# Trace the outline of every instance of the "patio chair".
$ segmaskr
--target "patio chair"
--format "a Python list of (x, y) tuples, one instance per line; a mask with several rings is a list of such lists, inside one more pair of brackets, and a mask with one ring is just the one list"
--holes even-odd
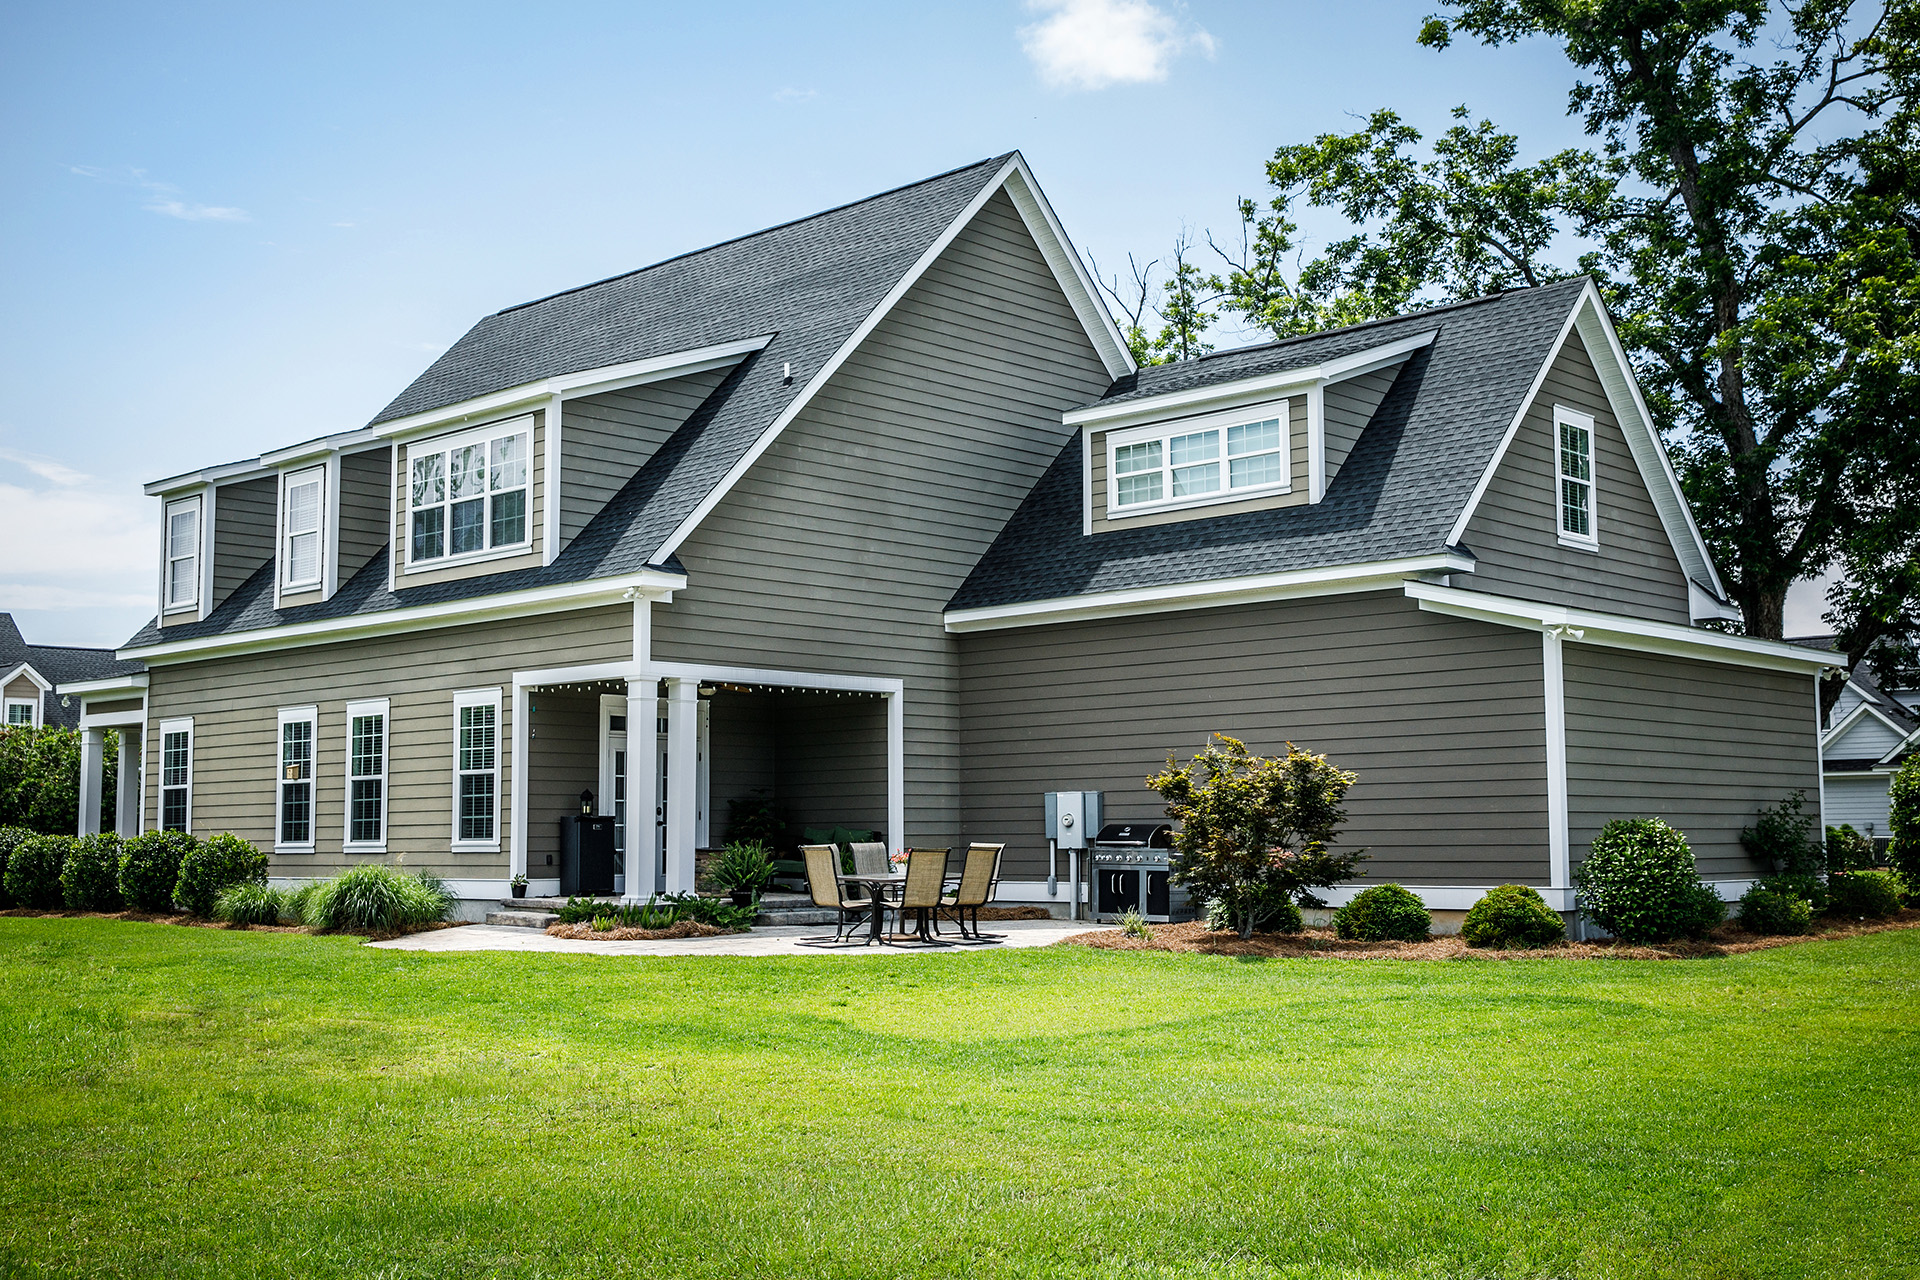
[(887, 847), (884, 842), (857, 842), (849, 845), (852, 855), (855, 874), (863, 876), (876, 876), (890, 874), (892, 869), (888, 856)]
[(897, 937), (911, 937), (928, 946), (952, 945), (935, 939), (931, 929), (932, 915), (939, 907), (944, 883), (946, 862), (950, 851), (945, 848), (914, 848), (908, 850), (908, 866), (900, 898), (892, 904), (897, 919), (903, 926), (906, 912), (914, 911), (918, 920), (912, 935), (893, 935)]
[(805, 845), (802, 851), (811, 896), (814, 906), (834, 909), (838, 914), (834, 938), (809, 938), (798, 940), (805, 945), (821, 945), (845, 942), (851, 929), (867, 920), (877, 904), (870, 898), (847, 897), (839, 875), (839, 852), (834, 845)]
[[(1000, 940), (1005, 935), (981, 933), (977, 917), (980, 907), (991, 901), (997, 888), (1000, 858), (1005, 844), (976, 844), (969, 847), (956, 891), (943, 895), (935, 917), (935, 933), (939, 931), (939, 916), (942, 911), (957, 925), (964, 940), (970, 944), (982, 944)], [(971, 930), (968, 921), (969, 911), (972, 915)]]

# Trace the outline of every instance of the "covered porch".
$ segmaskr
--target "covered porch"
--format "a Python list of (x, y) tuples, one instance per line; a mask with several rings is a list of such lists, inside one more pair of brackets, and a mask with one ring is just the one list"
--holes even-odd
[(79, 698), (82, 708), (77, 727), (81, 740), (77, 835), (100, 834), (108, 825), (105, 820), (109, 794), (106, 769), (107, 735), (117, 736), (117, 764), (112, 786), (112, 831), (125, 838), (139, 834), (142, 826), (143, 755), (148, 677), (143, 673), (101, 679), (60, 683), (57, 690), (61, 696)]
[(902, 682), (897, 679), (658, 662), (642, 669), (620, 664), (518, 672), (513, 680), (512, 761), (510, 811), (510, 876), (526, 876), (529, 897), (560, 894), (564, 822), (586, 812), (613, 820), (619, 894), (630, 899), (695, 890), (700, 873), (700, 852), (725, 842), (735, 806), (769, 806), (786, 820), (794, 842), (804, 828), (844, 826), (874, 830), (892, 847), (904, 843), (904, 719)]

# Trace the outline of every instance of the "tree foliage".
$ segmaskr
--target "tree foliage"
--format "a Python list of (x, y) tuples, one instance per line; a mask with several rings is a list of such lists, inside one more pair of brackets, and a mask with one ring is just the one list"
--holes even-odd
[[(71, 835), (77, 832), (81, 735), (75, 730), (52, 726), (38, 728), (16, 727), (0, 728), (0, 826), (20, 826), (45, 834)], [(117, 772), (118, 734), (106, 734), (102, 794), (102, 828), (113, 828)]]

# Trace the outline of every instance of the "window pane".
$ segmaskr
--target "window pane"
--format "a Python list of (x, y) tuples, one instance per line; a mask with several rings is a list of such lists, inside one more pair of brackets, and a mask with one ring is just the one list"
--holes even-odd
[(1162, 472), (1155, 470), (1144, 474), (1125, 476), (1118, 479), (1116, 487), (1118, 505), (1122, 506), (1159, 500), (1162, 495)]
[(288, 582), (293, 583), (316, 581), (319, 576), (318, 554), (319, 546), (319, 537), (317, 533), (303, 533), (292, 536), (289, 540)]
[(287, 526), (289, 533), (311, 532), (318, 529), (320, 483), (316, 480), (289, 485), (287, 496)]
[(7, 723), (14, 725), (32, 725), (33, 707), (27, 703), (14, 703), (7, 706)]
[(1227, 434), (1228, 452), (1230, 457), (1278, 449), (1280, 445), (1280, 425), (1277, 418), (1260, 422), (1230, 427)]
[(350, 801), (350, 822), (349, 839), (355, 843), (375, 842), (380, 841), (383, 798), (383, 783), (379, 778), (353, 780)]
[(161, 809), (161, 829), (171, 831), (186, 831), (187, 793), (184, 787), (163, 789)]
[(1180, 468), (1173, 470), (1173, 494), (1175, 498), (1201, 495), (1218, 491), (1220, 487), (1220, 466), (1216, 461), (1202, 465)]
[(484, 549), (484, 499), (478, 498), (453, 504), (449, 550), (450, 554), (457, 555)]
[(311, 841), (311, 784), (306, 782), (290, 782), (282, 785), (280, 843), (303, 844)]
[(1236, 489), (1254, 486), (1280, 483), (1282, 479), (1281, 458), (1277, 452), (1262, 455), (1232, 459), (1230, 463), (1231, 486)]
[(283, 781), (301, 781), (311, 777), (312, 761), (312, 721), (289, 721), (282, 726), (282, 741), (281, 777)]
[(186, 787), (188, 780), (189, 734), (182, 732), (174, 732), (164, 735), (162, 751), (162, 785), (172, 787)]
[(492, 770), (494, 763), (494, 746), (495, 709), (490, 706), (470, 706), (461, 708), (460, 755), (459, 767), (462, 771), (477, 770)]
[(444, 477), (445, 455), (435, 454), (413, 459), (412, 505), (416, 507), (432, 505), (445, 500)]
[(384, 740), (384, 717), (376, 714), (354, 717), (351, 730), (350, 772), (352, 777), (361, 778), (383, 774)]
[(1118, 447), (1115, 452), (1115, 475), (1123, 476), (1133, 473), (1159, 469), (1161, 462), (1161, 445), (1157, 440)]
[(490, 546), (506, 546), (520, 543), (526, 539), (526, 522), (525, 517), (526, 491), (522, 489), (494, 495), (491, 500), (492, 508), (491, 534)]
[(168, 554), (172, 557), (191, 556), (197, 551), (198, 537), (198, 507), (189, 505), (173, 513), (169, 519), (169, 545)]
[(459, 802), (459, 840), (491, 840), (493, 836), (494, 796), (494, 777), (489, 774), (462, 775)]
[(491, 442), (490, 486), (495, 491), (513, 489), (526, 484), (527, 435), (513, 435)]
[(196, 577), (196, 560), (192, 557), (169, 562), (169, 604), (177, 604), (191, 602), (195, 595)]
[(1174, 468), (1219, 458), (1219, 432), (1207, 431), (1172, 438), (1169, 442), (1169, 462)]
[(484, 493), (484, 472), (486, 453), (486, 446), (477, 444), (458, 448), (452, 451), (451, 476), (451, 495), (455, 500), (476, 497)]
[(1590, 480), (1590, 442), (1589, 433), (1583, 429), (1564, 422), (1560, 426), (1561, 450), (1561, 475), (1583, 481)]
[(412, 559), (417, 561), (441, 557), (444, 553), (443, 541), (444, 506), (413, 513), (412, 540)]
[(1562, 479), (1562, 523), (1564, 531), (1583, 536), (1590, 536), (1590, 515), (1588, 505), (1589, 491), (1586, 485), (1573, 480)]

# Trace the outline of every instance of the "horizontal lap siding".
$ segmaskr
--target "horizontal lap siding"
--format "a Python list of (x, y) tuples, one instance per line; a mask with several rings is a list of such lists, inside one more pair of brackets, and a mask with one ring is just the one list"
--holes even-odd
[(1579, 862), (1604, 823), (1617, 818), (1660, 817), (1686, 835), (1704, 875), (1731, 879), (1759, 873), (1738, 842), (1739, 831), (1753, 822), (1759, 810), (1799, 788), (1807, 794), (1809, 813), (1818, 813), (1819, 785), (1813, 686), (1810, 677), (1569, 643), (1564, 646), (1569, 797), (1569, 837), (1573, 861)]
[(213, 605), (216, 609), (274, 554), (274, 527), (277, 516), (277, 477), (269, 476), (217, 487), (214, 504)]
[[(198, 836), (229, 830), (271, 850), (273, 838), (276, 713), (282, 707), (317, 705), (316, 853), (275, 856), (274, 875), (325, 874), (369, 855), (341, 855), (347, 701), (389, 697), (389, 857), (445, 875), (498, 877), (506, 874), (511, 782), (511, 678), (514, 670), (631, 659), (632, 612), (618, 606), (152, 668), (150, 675), (146, 827), (157, 826), (159, 725), (163, 720), (192, 716), (195, 722), (192, 828)], [(501, 689), (499, 807), (500, 853), (450, 853), (454, 756), (454, 692), (489, 687)]]
[[(599, 748), (599, 694), (536, 690), (533, 694), (528, 779), (528, 873), (531, 878), (557, 875), (560, 819), (580, 812), (580, 793), (584, 790), (601, 791)], [(611, 796), (596, 803), (596, 812), (613, 813)]]
[(1173, 754), (1189, 758), (1215, 732), (1240, 738), (1258, 753), (1282, 753), (1289, 740), (1358, 773), (1342, 846), (1370, 848), (1369, 878), (1442, 884), (1524, 880), (1544, 884), (1547, 869), (1545, 739), (1540, 644), (1534, 635), (1421, 612), (1402, 596), (1370, 593), (967, 635), (963, 644), (965, 839), (1008, 842), (1010, 876), (1029, 879), (1046, 874), (1042, 794), (1052, 790), (1103, 789), (1109, 820), (1158, 818), (1164, 807), (1143, 782)]
[(1843, 733), (1829, 743), (1825, 752), (1827, 758), (1835, 760), (1879, 759), (1900, 745), (1906, 736), (1888, 728), (1885, 722), (1871, 713), (1862, 715)]
[(1851, 825), (1860, 833), (1876, 839), (1884, 839), (1890, 836), (1889, 776), (1882, 774), (1862, 774), (1858, 776), (1838, 777), (1829, 776), (1825, 782), (1825, 822), (1829, 825)]
[(562, 480), (560, 494), (560, 542), (562, 550), (572, 540), (724, 379), (729, 370), (717, 369), (698, 374), (567, 401), (561, 415)]
[(1323, 391), (1323, 411), (1325, 426), (1325, 460), (1326, 480), (1330, 485), (1404, 365), (1403, 363), (1331, 384)]
[[(943, 631), (943, 606), (1070, 436), (1060, 414), (1105, 390), (1109, 378), (1010, 201), (996, 196), (679, 550), (690, 586), (654, 612), (653, 653), (664, 660), (893, 677), (905, 680), (907, 840), (953, 844), (959, 823), (958, 680), (954, 640)], [(824, 796), (852, 798), (872, 768), (863, 758), (844, 761), (845, 779), (819, 782)]]
[(777, 804), (778, 767), (776, 753), (779, 730), (775, 695), (722, 691), (712, 699), (709, 728), (709, 766), (710, 840), (715, 843), (731, 839), (732, 801), (754, 801), (758, 792)]
[(390, 538), (385, 515), (391, 496), (392, 447), (344, 457), (341, 463), (339, 530), (338, 581), (344, 584), (382, 550)]
[[(1691, 619), (1686, 579), (1578, 334), (1571, 334), (1531, 406), (1465, 531), (1463, 541), (1477, 559), (1475, 572), (1453, 577), (1455, 586), (1683, 624)], [(1557, 404), (1593, 416), (1598, 550), (1565, 547), (1558, 542), (1557, 457), (1553, 410)]]

